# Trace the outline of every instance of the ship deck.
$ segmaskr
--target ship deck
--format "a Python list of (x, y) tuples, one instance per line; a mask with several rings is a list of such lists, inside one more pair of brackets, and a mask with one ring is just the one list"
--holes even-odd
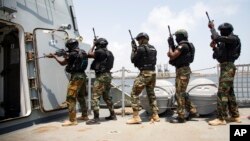
[[(56, 120), (45, 123), (37, 124), (30, 127), (18, 130), (8, 133), (1, 135), (0, 136), (1, 141), (43, 141), (47, 140), (56, 141), (82, 140), (89, 141), (153, 141), (151, 140), (160, 141), (174, 141), (172, 140), (179, 141), (187, 140), (198, 141), (229, 141), (229, 130), (231, 125), (236, 123), (230, 123), (226, 125), (218, 126), (212, 126), (208, 125), (207, 121), (215, 117), (214, 115), (204, 116), (197, 118), (195, 118), (183, 124), (172, 124), (167, 121), (174, 115), (167, 114), (161, 115), (161, 121), (152, 123), (148, 119), (149, 116), (143, 111), (141, 111), (140, 115), (142, 119), (142, 124), (128, 125), (126, 124), (126, 120), (130, 119), (132, 115), (126, 115), (124, 116), (118, 115), (118, 121), (105, 121), (103, 117), (108, 116), (109, 113), (107, 109), (101, 109), (100, 115), (101, 117), (101, 124), (97, 125), (87, 125), (83, 122), (79, 121), (78, 125), (74, 126), (64, 127), (61, 126), (62, 122), (68, 118), (66, 116)], [(238, 124), (246, 125), (250, 125), (250, 108), (240, 108), (239, 110), (241, 115), (242, 123), (237, 123)], [(93, 114), (88, 117), (92, 118)]]

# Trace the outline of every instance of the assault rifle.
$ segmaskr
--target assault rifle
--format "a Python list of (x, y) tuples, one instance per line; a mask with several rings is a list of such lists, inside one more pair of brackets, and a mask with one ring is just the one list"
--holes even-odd
[(168, 25), (169, 36), (171, 39), (172, 40), (170, 44), (169, 42), (169, 47), (171, 47), (174, 52), (175, 48), (174, 41), (173, 39), (173, 35), (171, 33), (170, 26)]
[(137, 46), (135, 41), (132, 35), (131, 30), (128, 30), (132, 41), (132, 45), (133, 49), (136, 49)]
[[(212, 23), (215, 21), (213, 20), (211, 20), (207, 11), (206, 10), (206, 15), (208, 19), (209, 23), (213, 22)], [(215, 44), (215, 41), (213, 39), (212, 34), (211, 37), (212, 41), (211, 44)]]
[[(53, 54), (58, 56), (60, 56), (58, 57), (65, 56), (67, 55), (67, 52), (63, 49), (60, 49), (56, 50), (57, 51)], [(38, 59), (42, 58), (51, 57), (51, 55), (49, 54), (42, 54), (45, 56), (35, 58)]]

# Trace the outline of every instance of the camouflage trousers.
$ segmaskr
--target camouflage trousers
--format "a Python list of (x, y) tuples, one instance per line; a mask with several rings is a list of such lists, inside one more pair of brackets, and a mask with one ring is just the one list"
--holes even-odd
[(217, 96), (217, 115), (219, 119), (223, 119), (227, 118), (228, 114), (227, 115), (228, 111), (230, 115), (232, 117), (239, 117), (238, 104), (237, 106), (234, 90), (234, 85), (233, 87), (235, 73), (236, 69), (235, 65), (231, 62), (220, 63), (220, 71), (219, 86)]
[(110, 73), (103, 73), (96, 75), (96, 79), (95, 79), (93, 88), (92, 103), (92, 108), (94, 111), (94, 113), (99, 113), (99, 112), (100, 106), (99, 108), (100, 100), (101, 95), (102, 97), (110, 111), (113, 111), (113, 103), (110, 96), (109, 97), (109, 92), (111, 88), (111, 80), (112, 78)]
[(155, 92), (154, 94), (154, 90), (156, 79), (156, 73), (153, 71), (141, 71), (140, 73), (135, 79), (131, 94), (131, 99), (132, 107), (133, 111), (139, 111), (140, 109), (139, 100), (139, 96), (143, 89), (146, 88), (146, 90), (150, 106), (153, 113), (158, 113), (158, 109), (159, 110), (157, 106)]
[(76, 74), (72, 74), (71, 77), (70, 81), (68, 85), (67, 95), (66, 100), (69, 113), (69, 120), (71, 121), (75, 121), (76, 119), (76, 101), (77, 99), (79, 103), (81, 108), (82, 114), (82, 116), (87, 116), (87, 108), (85, 99), (86, 91), (86, 74), (84, 73), (74, 73)]
[(191, 72), (190, 67), (184, 66), (186, 67), (183, 67), (176, 69), (176, 84), (175, 82), (176, 92), (175, 96), (177, 103), (177, 109), (178, 117), (180, 118), (184, 118), (185, 114), (185, 109), (188, 112), (192, 113), (196, 113), (197, 111), (193, 103), (190, 101), (188, 93), (186, 93), (186, 91), (189, 81)]

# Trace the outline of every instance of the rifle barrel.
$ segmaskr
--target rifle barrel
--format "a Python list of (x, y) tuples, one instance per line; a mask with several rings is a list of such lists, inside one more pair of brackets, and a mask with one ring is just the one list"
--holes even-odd
[(94, 38), (97, 39), (95, 32), (95, 29), (93, 27)]
[(208, 12), (206, 10), (207, 19), (208, 17), (209, 22), (211, 22)]
[(39, 57), (34, 58), (37, 59), (46, 58), (46, 55)]
[(171, 30), (170, 31), (170, 26), (168, 24), (169, 36), (172, 37)]
[(128, 30), (132, 40), (134, 40), (132, 35), (131, 30)]

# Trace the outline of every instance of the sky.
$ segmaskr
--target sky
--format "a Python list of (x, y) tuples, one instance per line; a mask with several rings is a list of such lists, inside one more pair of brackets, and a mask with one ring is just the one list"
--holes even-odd
[[(92, 45), (94, 36), (92, 30), (94, 26), (97, 36), (106, 38), (109, 42), (108, 49), (112, 51), (115, 57), (115, 62), (112, 71), (120, 70), (123, 67), (131, 71), (138, 71), (130, 61), (131, 47), (130, 43), (131, 39), (128, 30), (129, 28), (131, 30), (134, 37), (141, 32), (146, 32), (150, 38), (149, 43), (153, 45), (157, 50), (157, 63), (163, 67), (164, 64), (168, 64), (169, 58), (167, 57), (168, 47), (167, 39), (169, 35), (167, 26), (170, 25), (172, 34), (179, 29), (187, 29), (189, 36), (189, 41), (193, 43), (196, 49), (194, 62), (191, 65), (191, 70), (196, 71), (202, 69), (214, 67), (218, 64), (217, 61), (212, 58), (212, 50), (209, 45), (211, 38), (211, 33), (207, 26), (208, 22), (205, 12), (208, 12), (211, 20), (213, 20), (216, 28), (221, 24), (225, 22), (228, 22), (232, 24), (234, 28), (234, 33), (240, 37), (242, 45), (241, 55), (235, 63), (238, 64), (250, 64), (250, 52), (248, 48), (250, 48), (250, 6), (250, 0), (167, 0), (74, 0), (74, 6), (80, 35), (83, 36), (83, 42)], [(175, 68), (172, 66), (168, 65), (169, 72), (174, 72)], [(216, 69), (208, 69), (205, 73), (211, 73), (216, 72)]]

